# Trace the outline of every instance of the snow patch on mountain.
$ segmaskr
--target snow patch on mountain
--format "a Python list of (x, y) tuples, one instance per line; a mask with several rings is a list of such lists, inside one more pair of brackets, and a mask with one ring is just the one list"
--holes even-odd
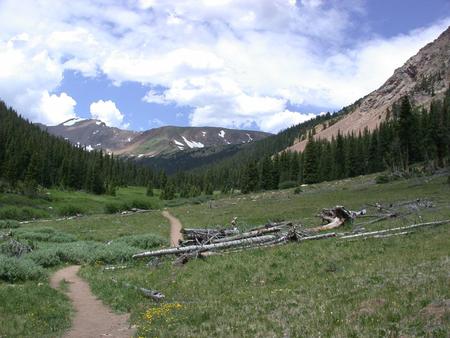
[(217, 134), (221, 137), (224, 138), (226, 133), (224, 132), (226, 131), (222, 130)]
[(174, 143), (178, 146), (184, 147), (185, 145), (182, 143), (176, 140), (174, 140)]
[(187, 140), (183, 135), (182, 137), (184, 141), (187, 145), (188, 147), (192, 149), (193, 148), (204, 148), (204, 144), (200, 142), (192, 141)]
[(62, 124), (65, 126), (72, 126), (77, 123), (86, 120), (83, 118), (71, 118), (73, 119), (68, 120)]

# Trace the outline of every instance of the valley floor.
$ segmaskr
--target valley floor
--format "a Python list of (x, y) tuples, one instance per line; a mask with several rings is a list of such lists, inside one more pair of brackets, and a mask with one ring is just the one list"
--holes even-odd
[[(89, 283), (94, 294), (119, 313), (131, 313), (130, 322), (137, 326), (137, 335), (148, 337), (280, 337), (425, 336), (447, 337), (450, 332), (450, 225), (419, 230), (406, 236), (348, 241), (330, 239), (209, 257), (204, 260), (194, 260), (181, 267), (174, 267), (168, 259), (147, 267), (147, 261), (129, 261), (129, 253), (169, 243), (169, 224), (157, 210), (151, 212), (126, 216), (116, 215), (94, 215), (66, 221), (26, 224), (16, 230), (23, 236), (35, 234), (44, 226), (58, 232), (56, 238), (75, 237), (67, 243), (36, 241), (38, 250), (29, 257), (35, 262), (49, 262), (50, 250), (63, 249), (70, 251), (65, 260), (58, 254), (62, 262), (84, 262), (79, 275)], [(417, 210), (406, 210), (403, 216), (364, 226), (368, 231), (434, 220), (450, 219), (450, 188), (445, 177), (423, 177), (376, 185), (373, 175), (304, 187), (300, 194), (287, 190), (220, 198), (201, 204), (186, 204), (169, 208), (169, 212), (176, 217), (187, 227), (211, 227), (229, 225), (233, 217), (238, 217), (238, 227), (245, 229), (270, 221), (291, 220), (307, 226), (319, 225), (320, 220), (315, 216), (322, 208), (343, 205), (356, 211), (379, 202), (385, 204), (421, 199), (431, 201), (434, 207)], [(57, 336), (69, 328), (73, 312), (69, 300), (62, 292), (51, 289), (46, 276), (64, 265), (58, 262), (45, 269), (45, 274), (32, 282), (0, 283), (0, 336)], [(144, 298), (132, 288), (124, 288), (123, 283), (159, 290), (166, 295), (165, 301), (158, 304)], [(165, 243), (149, 237), (146, 243), (137, 239), (150, 235), (166, 238)], [(105, 265), (111, 263), (127, 268), (114, 270), (104, 270)], [(347, 232), (367, 219), (362, 219), (341, 229)], [(90, 248), (90, 255), (81, 254), (73, 247)], [(112, 240), (111, 245), (103, 244)]]

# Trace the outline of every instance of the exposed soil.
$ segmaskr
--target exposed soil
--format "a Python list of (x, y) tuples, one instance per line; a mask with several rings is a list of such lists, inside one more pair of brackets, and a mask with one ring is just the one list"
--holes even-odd
[(184, 239), (183, 238), (181, 233), (182, 225), (179, 219), (178, 219), (172, 215), (167, 211), (163, 211), (162, 215), (170, 222), (170, 238), (171, 246), (178, 246), (180, 240)]
[(434, 329), (441, 327), (447, 322), (450, 317), (450, 299), (443, 299), (445, 300), (436, 301), (428, 305), (420, 311), (420, 316), (427, 324), (425, 329), (429, 332), (433, 332)]
[(73, 320), (72, 327), (63, 337), (81, 337), (85, 338), (102, 337), (132, 337), (136, 331), (128, 324), (129, 315), (119, 315), (114, 313), (92, 294), (88, 283), (81, 279), (77, 274), (81, 266), (70, 266), (57, 271), (51, 278), (50, 283), (53, 288), (58, 289), (62, 280), (69, 283), (69, 289), (67, 293), (72, 302), (76, 312)]
[(386, 301), (385, 299), (381, 298), (379, 299), (373, 299), (362, 302), (357, 310), (353, 312), (350, 316), (352, 320), (354, 320), (359, 317), (362, 316), (369, 316), (373, 315), (377, 312), (385, 305)]

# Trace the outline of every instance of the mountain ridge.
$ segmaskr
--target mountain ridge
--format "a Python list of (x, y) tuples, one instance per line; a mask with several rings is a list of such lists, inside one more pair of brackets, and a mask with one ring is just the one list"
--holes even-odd
[[(427, 106), (434, 98), (442, 98), (450, 82), (450, 27), (448, 27), (438, 38), (421, 48), (418, 53), (407, 60), (404, 65), (396, 69), (391, 77), (384, 82), (382, 86), (361, 98), (351, 105), (352, 110), (334, 120), (332, 124), (316, 126), (314, 138), (319, 139), (330, 139), (339, 133), (346, 134), (362, 132), (366, 128), (370, 131), (375, 129), (383, 121), (390, 117), (390, 110), (403, 96), (408, 95), (415, 106)], [(304, 150), (307, 142), (305, 135), (285, 150), (300, 152)]]
[(185, 150), (250, 143), (262, 139), (272, 134), (264, 132), (248, 130), (241, 130), (217, 127), (195, 127), (165, 126), (144, 131), (131, 131), (108, 126), (101, 120), (73, 118), (55, 126), (38, 125), (43, 129), (54, 135), (61, 137), (79, 146), (86, 147), (88, 151), (101, 149), (107, 152), (129, 157), (151, 157), (176, 153)]

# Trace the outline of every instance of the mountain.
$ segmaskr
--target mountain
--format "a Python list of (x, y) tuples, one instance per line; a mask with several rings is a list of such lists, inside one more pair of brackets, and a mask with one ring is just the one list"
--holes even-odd
[[(373, 130), (383, 121), (389, 118), (391, 108), (405, 95), (409, 96), (411, 102), (417, 106), (428, 106), (432, 99), (442, 98), (450, 82), (450, 27), (434, 41), (428, 44), (406, 62), (402, 67), (398, 68), (390, 78), (378, 89), (356, 102), (351, 106), (344, 109), (343, 114), (325, 124), (321, 124), (315, 127), (315, 139), (330, 139), (340, 133), (345, 135), (353, 132), (358, 133), (366, 128)], [(303, 151), (307, 142), (304, 135), (294, 143), (288, 150), (297, 151)]]
[(140, 134), (140, 133), (109, 127), (104, 123), (97, 120), (75, 118), (77, 119), (71, 119), (61, 124), (54, 126), (48, 126), (40, 125), (41, 129), (46, 129), (49, 133), (63, 138), (77, 145), (86, 146), (87, 150), (99, 149), (103, 149), (110, 152), (123, 148), (129, 145), (132, 140)]
[(143, 158), (172, 154), (193, 149), (198, 149), (250, 143), (256, 140), (260, 140), (270, 135), (263, 132), (210, 127), (183, 127), (167, 126), (142, 132), (129, 131), (111, 127), (100, 121), (89, 119), (72, 119), (56, 126), (40, 126), (51, 134), (62, 137), (74, 144), (85, 146), (87, 150), (100, 149), (119, 155)]
[[(112, 157), (107, 154), (100, 154), (96, 152), (89, 152), (43, 130), (43, 126), (37, 126), (24, 119), (0, 100), (0, 191), (5, 191), (19, 193), (34, 197), (39, 196), (40, 187), (51, 188), (51, 187), (69, 189), (83, 190), (99, 194), (107, 192), (113, 193), (116, 185), (138, 185), (145, 186), (154, 175), (151, 170), (134, 162)], [(158, 180), (154, 178), (154, 184), (158, 184)]]

